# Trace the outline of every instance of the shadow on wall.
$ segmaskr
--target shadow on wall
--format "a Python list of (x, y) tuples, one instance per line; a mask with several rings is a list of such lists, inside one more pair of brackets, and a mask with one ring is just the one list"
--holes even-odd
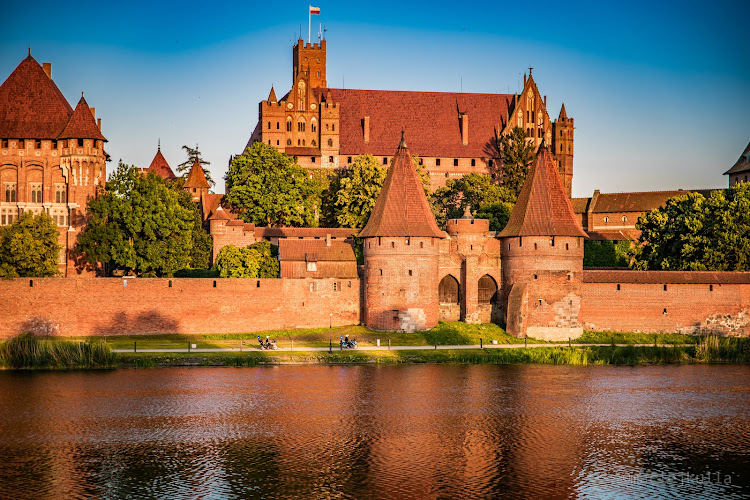
[(108, 322), (95, 325), (91, 334), (104, 336), (109, 335), (148, 334), (170, 334), (181, 333), (179, 322), (173, 318), (166, 316), (155, 310), (151, 310), (131, 315), (124, 311), (116, 313)]
[(19, 329), (19, 334), (29, 333), (35, 336), (54, 336), (59, 335), (59, 325), (46, 318), (39, 316), (35, 316), (28, 319), (22, 323)]

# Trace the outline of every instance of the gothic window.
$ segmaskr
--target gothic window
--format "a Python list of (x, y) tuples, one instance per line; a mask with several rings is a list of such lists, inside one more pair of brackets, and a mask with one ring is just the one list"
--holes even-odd
[(293, 140), (289, 139), (287, 141), (287, 146), (291, 146), (292, 145), (292, 141)]
[(478, 302), (481, 304), (495, 304), (497, 301), (497, 285), (494, 279), (490, 275), (485, 275), (479, 280), (478, 287)]
[(30, 183), (29, 185), (31, 197), (31, 203), (37, 204), (38, 203), (42, 203), (42, 188), (41, 183)]
[(447, 275), (439, 282), (439, 302), (445, 304), (459, 304), (459, 282), (451, 275)]
[(333, 146), (333, 142), (332, 139), (329, 138), (328, 141), (328, 146), (331, 147)]
[(523, 115), (521, 110), (519, 110), (517, 116), (517, 125), (520, 129), (523, 125)]
[(278, 120), (276, 124), (276, 129), (279, 130), (280, 128), (280, 123)]
[(276, 146), (279, 146), (280, 145), (280, 141), (278, 139), (276, 142)]
[(332, 124), (332, 131), (335, 131), (335, 124)]
[(563, 144), (560, 144), (560, 151), (562, 154), (563, 150)]
[(315, 118), (314, 117), (311, 121), (311, 132), (317, 132), (317, 126)]
[(316, 141), (313, 139), (311, 142), (311, 146), (314, 147), (316, 146)]
[(17, 208), (2, 208), (0, 211), (0, 225), (11, 225), (17, 217), (16, 218), (17, 212)]
[(16, 183), (5, 183), (4, 188), (5, 186), (5, 202), (17, 202), (16, 195)]
[(55, 203), (62, 204), (67, 203), (66, 189), (64, 184), (55, 184)]
[(271, 123), (272, 122), (268, 121), (267, 124), (268, 129), (270, 130), (271, 128)]
[(292, 118), (290, 117), (287, 118), (286, 128), (287, 132), (291, 132), (292, 130)]
[(304, 119), (301, 118), (298, 122), (298, 132), (305, 132), (306, 125)]
[(304, 81), (300, 81), (298, 85), (298, 91), (297, 95), (298, 97), (298, 110), (305, 110), (305, 90), (306, 86)]

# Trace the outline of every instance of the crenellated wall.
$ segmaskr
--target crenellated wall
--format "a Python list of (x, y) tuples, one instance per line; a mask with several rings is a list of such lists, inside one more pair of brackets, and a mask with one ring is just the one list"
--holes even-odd
[(49, 322), (55, 327), (56, 334), (66, 336), (175, 333), (191, 334), (204, 333), (234, 333), (296, 328), (316, 328), (358, 324), (360, 319), (360, 283), (358, 279), (157, 279), (80, 278), (76, 279), (42, 278), (0, 280), (0, 339), (18, 334), (28, 321)]

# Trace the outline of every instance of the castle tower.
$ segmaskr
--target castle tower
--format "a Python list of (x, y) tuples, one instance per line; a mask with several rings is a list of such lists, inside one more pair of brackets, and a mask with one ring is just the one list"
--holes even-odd
[(363, 238), (365, 275), (364, 282), (364, 322), (367, 327), (378, 330), (397, 331), (412, 331), (428, 329), (437, 325), (439, 308), (438, 286), (439, 244), (444, 235), (437, 225), (431, 211), (420, 180), (412, 163), (402, 132), (402, 138), (371, 215), (366, 226), (358, 235)]
[(208, 194), (209, 184), (206, 178), (202, 167), (197, 158), (196, 158), (189, 172), (186, 180), (183, 186), (184, 190), (190, 193), (194, 202), (200, 202)]
[(326, 71), (326, 41), (322, 40), (318, 43), (313, 44), (305, 43), (302, 39), (298, 39), (297, 43), (293, 48), (293, 82), (297, 82), (299, 77), (305, 78), (311, 89), (327, 88)]
[(160, 177), (171, 182), (177, 178), (161, 152), (159, 143), (156, 155), (147, 169), (143, 169), (144, 174), (151, 172)]
[(573, 158), (574, 154), (573, 141), (574, 143), (574, 119), (567, 116), (565, 106), (563, 103), (558, 117), (553, 126), (553, 152), (558, 161), (558, 168), (563, 186), (567, 194), (568, 198), (572, 197)]
[(501, 233), (502, 285), (502, 301), (504, 305), (507, 331), (517, 337), (529, 336), (546, 340), (565, 340), (578, 337), (583, 333), (579, 318), (582, 289), (583, 241), (586, 235), (576, 220), (569, 198), (561, 181), (554, 157), (543, 143), (530, 169), (508, 223)]

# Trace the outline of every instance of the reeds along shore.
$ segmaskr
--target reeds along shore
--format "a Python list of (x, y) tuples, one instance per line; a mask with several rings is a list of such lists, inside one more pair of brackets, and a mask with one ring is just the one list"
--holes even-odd
[(103, 340), (88, 340), (84, 342), (73, 342), (62, 340), (43, 340), (31, 334), (23, 334), (12, 338), (0, 345), (0, 366), (13, 369), (83, 369), (112, 368), (118, 365), (117, 356)]

